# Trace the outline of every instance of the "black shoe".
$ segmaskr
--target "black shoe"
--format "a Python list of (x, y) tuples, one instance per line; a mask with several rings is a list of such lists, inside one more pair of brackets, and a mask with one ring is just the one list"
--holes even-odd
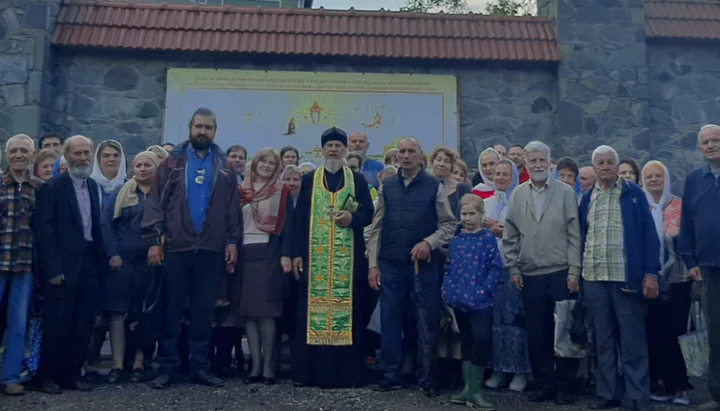
[(549, 387), (544, 387), (539, 391), (530, 395), (528, 399), (529, 402), (538, 403), (550, 401), (556, 401), (557, 391)]
[(68, 381), (60, 383), (60, 387), (65, 390), (70, 390), (83, 392), (87, 392), (92, 390), (92, 386), (84, 382), (77, 379), (72, 379)]
[(41, 392), (48, 394), (56, 395), (62, 393), (62, 390), (60, 386), (55, 382), (51, 380), (47, 380), (40, 383), (39, 387), (38, 387)]
[(617, 408), (621, 407), (622, 404), (620, 400), (615, 400), (599, 399), (598, 401), (590, 405), (590, 409), (597, 410), (604, 410)]
[(163, 389), (169, 387), (171, 383), (171, 378), (169, 374), (167, 373), (163, 373), (154, 379), (150, 384), (153, 389)]
[(263, 381), (263, 377), (260, 375), (254, 376), (250, 375), (244, 379), (243, 382), (243, 383), (247, 385), (259, 383)]
[(118, 382), (122, 379), (122, 370), (114, 368), (113, 368), (107, 376), (107, 382), (111, 384), (114, 384)]
[(372, 389), (378, 392), (386, 392), (391, 391), (398, 390), (403, 388), (403, 384), (398, 380), (385, 377)]
[(263, 377), (263, 383), (266, 385), (274, 385), (275, 383), (276, 382), (274, 377), (267, 378)]
[(568, 405), (572, 404), (575, 400), (575, 396), (573, 394), (566, 392), (562, 391), (558, 391), (555, 399), (555, 403), (558, 405)]
[(197, 384), (213, 387), (223, 387), (223, 381), (214, 375), (209, 372), (203, 371), (198, 371), (193, 374), (192, 380)]
[(140, 368), (135, 368), (137, 369), (133, 369), (130, 380), (135, 383), (143, 382), (148, 378), (146, 373), (144, 369)]

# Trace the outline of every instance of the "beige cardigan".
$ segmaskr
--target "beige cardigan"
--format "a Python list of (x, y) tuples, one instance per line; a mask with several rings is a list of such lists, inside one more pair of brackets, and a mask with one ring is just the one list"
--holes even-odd
[(569, 275), (579, 276), (581, 271), (580, 234), (577, 199), (574, 190), (569, 186), (551, 177), (548, 181), (548, 204), (541, 215), (536, 215), (529, 181), (521, 185), (515, 190), (508, 206), (503, 237), (503, 249), (506, 265), (512, 275), (542, 275), (567, 270)]

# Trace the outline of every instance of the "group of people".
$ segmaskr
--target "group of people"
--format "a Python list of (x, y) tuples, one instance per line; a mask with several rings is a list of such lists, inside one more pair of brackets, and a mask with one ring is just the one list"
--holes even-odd
[[(130, 175), (121, 143), (111, 139), (97, 144), (85, 136), (46, 135), (37, 144), (29, 135), (14, 135), (5, 146), (8, 167), (2, 178), (0, 205), (3, 233), (0, 249), (0, 297), (6, 301), (5, 348), (1, 382), (7, 395), (24, 394), (28, 319), (42, 319), (41, 347), (34, 384), (45, 393), (92, 389), (84, 376), (98, 366), (101, 347), (109, 333), (113, 363), (107, 381), (149, 381), (158, 390), (173, 384), (184, 370), (196, 383), (218, 387), (224, 378), (242, 375), (246, 384), (272, 384), (287, 348), (295, 386), (354, 387), (370, 383), (374, 370), (382, 372), (374, 389), (385, 391), (416, 385), (431, 397), (459, 377), (461, 391), (450, 396), (451, 402), (485, 410), (496, 409), (484, 396), (484, 389), (532, 390), (531, 402), (572, 403), (577, 392), (577, 376), (593, 372), (597, 401), (590, 408), (647, 410), (652, 400), (688, 405), (690, 385), (677, 337), (686, 333), (695, 280), (701, 283), (710, 346), (709, 387), (714, 399), (720, 401), (720, 305), (713, 297), (720, 296), (720, 219), (712, 209), (720, 200), (720, 125), (707, 125), (698, 132), (699, 148), (708, 163), (687, 176), (682, 199), (672, 194), (669, 169), (659, 161), (649, 161), (642, 169), (607, 145), (593, 150), (591, 165), (582, 168), (570, 157), (553, 161), (548, 145), (538, 141), (508, 148), (499, 144), (480, 153), (477, 170), (470, 170), (453, 149), (439, 148), (427, 156), (417, 138), (405, 137), (379, 161), (368, 158), (369, 136), (332, 127), (320, 136), (323, 166), (302, 162), (296, 148), (263, 149), (251, 156), (241, 144), (223, 150), (213, 142), (219, 125), (212, 111), (202, 107), (190, 117), (186, 142), (152, 147), (134, 156)], [(575, 342), (585, 355), (568, 355), (558, 348), (556, 316), (566, 306), (587, 337)], [(249, 348), (249, 360), (244, 356), (243, 340)], [(705, 409), (720, 410), (717, 402)]]

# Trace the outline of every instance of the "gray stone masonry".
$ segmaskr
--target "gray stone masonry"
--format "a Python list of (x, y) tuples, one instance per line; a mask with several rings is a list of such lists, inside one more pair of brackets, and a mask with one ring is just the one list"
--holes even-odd
[(589, 157), (593, 149), (602, 144), (609, 144), (622, 154), (644, 162), (648, 160), (652, 145), (650, 129), (649, 98), (643, 0), (539, 0), (538, 13), (553, 20), (562, 60), (558, 69), (558, 101), (555, 122), (555, 145), (558, 149), (557, 156), (572, 155), (584, 163), (589, 162)]
[[(456, 74), (459, 80), (460, 118), (460, 145), (463, 157), (471, 168), (477, 167), (477, 156), (485, 148), (493, 144), (525, 143), (533, 139), (552, 140), (557, 85), (552, 68), (529, 70), (497, 68), (465, 69), (420, 68), (416, 66), (371, 65), (355, 66), (341, 63), (331, 64), (297, 64), (297, 60), (276, 58), (268, 64), (260, 64), (261, 59), (254, 58), (252, 63), (230, 63), (226, 62), (192, 63), (188, 60), (145, 60), (121, 59), (111, 55), (93, 56), (81, 54), (58, 56), (54, 80), (56, 91), (48, 126), (64, 128), (67, 134), (82, 133), (98, 141), (109, 138), (119, 138), (131, 156), (150, 145), (159, 143), (162, 133), (166, 86), (166, 72), (169, 67), (188, 67), (228, 69), (398, 73)], [(249, 136), (238, 135), (238, 143)]]
[(664, 162), (673, 176), (674, 191), (679, 193), (683, 182), (682, 178), (701, 163), (697, 142), (697, 131), (703, 125), (709, 123), (720, 124), (720, 50), (716, 45), (714, 48), (688, 44), (665, 44), (648, 47), (649, 61), (650, 107), (652, 138), (651, 150), (653, 158)]
[(50, 85), (51, 73), (51, 56), (50, 42), (61, 0), (0, 0), (0, 143), (16, 133), (24, 133), (35, 137), (41, 134), (43, 120), (47, 112), (47, 105), (51, 100), (52, 89)]

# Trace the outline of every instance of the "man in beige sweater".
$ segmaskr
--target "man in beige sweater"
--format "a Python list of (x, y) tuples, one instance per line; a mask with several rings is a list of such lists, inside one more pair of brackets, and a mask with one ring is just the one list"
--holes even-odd
[(570, 299), (572, 293), (578, 292), (578, 280), (581, 268), (580, 247), (580, 231), (576, 195), (571, 187), (550, 177), (550, 148), (542, 142), (532, 141), (525, 148), (526, 166), (530, 174), (530, 180), (517, 188), (513, 195), (508, 208), (503, 237), (503, 252), (510, 272), (512, 284), (522, 290), (530, 360), (535, 380), (541, 384), (542, 389), (530, 397), (531, 402), (555, 401), (559, 406), (573, 402), (570, 386), (577, 373), (578, 360), (554, 357), (554, 312), (555, 302)]

